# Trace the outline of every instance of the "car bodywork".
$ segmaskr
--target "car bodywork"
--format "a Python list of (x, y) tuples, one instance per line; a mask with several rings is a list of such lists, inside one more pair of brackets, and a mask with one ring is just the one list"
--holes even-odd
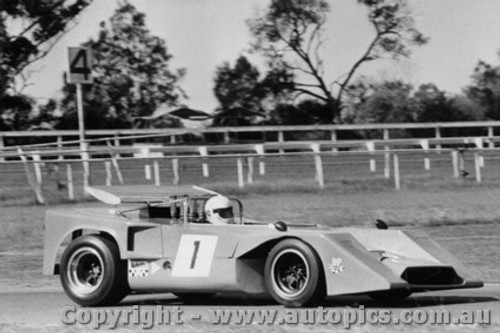
[(322, 225), (306, 224), (301, 225), (266, 223), (242, 219), (237, 224), (225, 225), (212, 225), (203, 221), (203, 205), (210, 196), (200, 195), (184, 188), (175, 188), (164, 194), (166, 199), (175, 199), (173, 203), (162, 205), (153, 204), (154, 200), (139, 199), (146, 204), (137, 210), (118, 212), (107, 207), (57, 210), (47, 210), (45, 222), (44, 258), (43, 268), (44, 274), (58, 274), (58, 259), (61, 247), (68, 238), (75, 239), (86, 233), (97, 234), (117, 244), (120, 259), (127, 261), (127, 280), (131, 290), (137, 292), (211, 293), (224, 292), (241, 292), (252, 295), (268, 294), (265, 279), (265, 264), (270, 250), (285, 239), (296, 239), (309, 245), (316, 253), (321, 270), (320, 274), (325, 286), (325, 296), (404, 290), (410, 292), (481, 287), (483, 283), (470, 278), (464, 268), (457, 260), (422, 231), (384, 230), (348, 227), (334, 228)]

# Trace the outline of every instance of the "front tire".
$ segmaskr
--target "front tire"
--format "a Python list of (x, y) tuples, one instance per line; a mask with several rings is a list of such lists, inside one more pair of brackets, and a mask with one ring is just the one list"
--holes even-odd
[(290, 307), (301, 307), (316, 304), (324, 299), (325, 295), (325, 284), (321, 265), (314, 250), (304, 242), (297, 239), (287, 239), (278, 243), (270, 252), (266, 261), (265, 268), (265, 282), (268, 291), (275, 300), (281, 304)]
[(85, 306), (96, 306), (116, 304), (126, 296), (129, 292), (129, 287), (127, 281), (127, 268), (126, 261), (120, 260), (118, 248), (116, 244), (107, 239), (97, 236), (84, 236), (77, 239), (68, 245), (63, 254), (61, 259), (60, 270), (60, 277), (62, 285), (68, 297), (78, 304)]

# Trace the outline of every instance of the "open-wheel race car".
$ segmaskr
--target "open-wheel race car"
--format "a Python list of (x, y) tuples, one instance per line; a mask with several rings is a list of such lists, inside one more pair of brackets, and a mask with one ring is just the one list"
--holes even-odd
[[(387, 230), (383, 221), (378, 228), (330, 227), (309, 222), (301, 225), (281, 222), (270, 223), (244, 219), (242, 203), (236, 198), (227, 198), (212, 191), (187, 187), (172, 187), (163, 190), (160, 196), (118, 194), (92, 188), (87, 191), (100, 200), (115, 207), (48, 210), (46, 214), (43, 274), (59, 274), (64, 291), (76, 303), (87, 306), (110, 305), (118, 302), (130, 293), (171, 292), (180, 296), (198, 295), (207, 296), (217, 293), (236, 292), (252, 295), (269, 295), (281, 304), (288, 306), (302, 306), (320, 303), (327, 297), (350, 294), (365, 294), (385, 300), (400, 300), (415, 292), (438, 290), (481, 287), (484, 283), (469, 279), (457, 260), (422, 231)], [(221, 224), (214, 220), (213, 216), (222, 217)]]

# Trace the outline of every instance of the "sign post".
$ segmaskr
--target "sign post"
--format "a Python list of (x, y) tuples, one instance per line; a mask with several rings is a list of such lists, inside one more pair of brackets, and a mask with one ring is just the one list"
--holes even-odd
[(90, 48), (78, 47), (68, 47), (68, 59), (69, 69), (68, 82), (72, 84), (76, 84), (78, 120), (79, 124), (79, 136), (80, 146), (84, 177), (84, 190), (86, 190), (89, 185), (90, 172), (89, 161), (88, 163), (89, 155), (87, 149), (87, 145), (85, 142), (85, 129), (84, 118), (83, 101), (82, 84), (92, 84), (93, 80), (91, 74), (91, 70), (92, 56)]

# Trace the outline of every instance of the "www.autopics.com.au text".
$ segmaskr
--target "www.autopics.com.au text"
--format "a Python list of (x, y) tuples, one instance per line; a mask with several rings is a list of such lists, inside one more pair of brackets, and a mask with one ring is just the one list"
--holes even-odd
[(491, 321), (491, 310), (461, 310), (456, 315), (445, 309), (404, 309), (395, 313), (389, 309), (367, 309), (362, 305), (357, 308), (347, 309), (326, 309), (322, 307), (302, 309), (272, 309), (250, 310), (228, 309), (210, 309), (200, 313), (186, 313), (180, 306), (143, 306), (135, 305), (129, 308), (97, 309), (81, 308), (70, 306), (61, 309), (60, 316), (62, 323), (66, 325), (83, 325), (95, 328), (114, 328), (125, 325), (131, 325), (146, 329), (161, 325), (179, 325), (201, 321), (207, 321), (214, 325), (295, 325), (299, 324), (308, 325), (334, 325), (348, 328), (354, 325), (377, 324), (397, 325), (402, 324), (429, 325), (489, 325)]

